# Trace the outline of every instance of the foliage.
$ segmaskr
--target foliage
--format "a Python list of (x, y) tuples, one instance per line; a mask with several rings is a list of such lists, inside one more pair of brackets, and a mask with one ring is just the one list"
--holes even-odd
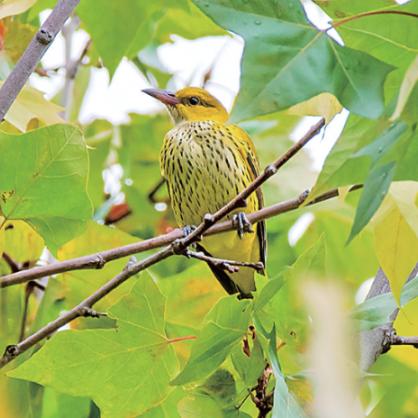
[[(396, 308), (402, 309), (394, 325), (399, 335), (417, 335), (418, 277), (404, 283), (418, 261), (418, 0), (401, 5), (377, 0), (351, 0), (303, 2), (296, 0), (159, 0), (81, 1), (75, 12), (92, 43), (80, 60), (72, 86), (72, 99), (66, 102), (63, 90), (50, 100), (29, 84), (22, 90), (0, 126), (0, 276), (55, 258), (60, 261), (134, 243), (166, 232), (175, 225), (171, 211), (164, 206), (168, 198), (164, 187), (156, 193), (157, 206), (147, 195), (160, 180), (159, 153), (162, 137), (172, 127), (166, 114), (133, 115), (121, 127), (100, 119), (81, 124), (79, 117), (95, 67), (104, 66), (112, 78), (122, 59), (131, 62), (145, 79), (161, 87), (179, 87), (179, 74), (170, 72), (160, 60), (159, 47), (179, 36), (190, 40), (205, 37), (243, 38), (245, 45), (241, 63), (240, 90), (230, 118), (246, 130), (254, 141), (263, 168), (290, 147), (294, 132), (312, 121), (305, 116), (324, 116), (330, 128), (342, 106), (349, 111), (348, 119), (318, 174), (312, 167), (311, 153), (303, 150), (263, 187), (266, 205), (274, 204), (311, 188), (306, 204), (331, 189), (339, 188), (341, 197), (268, 219), (268, 277), (257, 276), (255, 298), (242, 300), (226, 295), (205, 264), (182, 257), (170, 257), (127, 281), (94, 306), (106, 315), (99, 318), (80, 318), (13, 361), (0, 372), (0, 416), (6, 418), (120, 418), (137, 417), (154, 418), (247, 417), (304, 418), (312, 415), (316, 386), (311, 374), (317, 365), (308, 353), (312, 338), (311, 313), (304, 297), (308, 283), (326, 281), (343, 290), (348, 303), (343, 308), (359, 332), (386, 324)], [(41, 281), (45, 291), (24, 284), (0, 289), (0, 350), (18, 341), (27, 299), (27, 314), (23, 329), (27, 336), (67, 311), (124, 269), (127, 257), (107, 263), (103, 269), (69, 271)], [(416, 371), (418, 367), (417, 349), (394, 346), (387, 355), (381, 356), (358, 387), (363, 407), (372, 418), (410, 417), (418, 415)], [(0, 3), (0, 77), (4, 82), (39, 26), (39, 12), (55, 6), (52, 0), (6, 0)], [(392, 292), (359, 302), (359, 290), (380, 266), (388, 278)], [(327, 31), (315, 28), (312, 10), (325, 14), (336, 29)], [(37, 66), (38, 73), (54, 80), (55, 71)], [(348, 193), (350, 185), (363, 184), (362, 190)], [(269, 408), (261, 415), (260, 398)], [(206, 73), (210, 85), (213, 67)], [(135, 85), (131, 94), (141, 94)]]

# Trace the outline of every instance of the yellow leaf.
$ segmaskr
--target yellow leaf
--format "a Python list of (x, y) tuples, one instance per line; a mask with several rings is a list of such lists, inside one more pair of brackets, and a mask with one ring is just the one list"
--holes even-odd
[(19, 14), (24, 12), (30, 8), (37, 0), (3, 0), (0, 4), (0, 19), (3, 19), (5, 17)]
[(338, 198), (343, 202), (345, 201), (346, 197), (350, 190), (352, 186), (350, 184), (349, 186), (345, 186), (341, 187), (338, 188)]
[(414, 267), (418, 259), (418, 211), (415, 203), (416, 195), (418, 191), (418, 183), (414, 182), (403, 182), (393, 184), (374, 221), (374, 234), (376, 255), (380, 264), (388, 279), (395, 298), (399, 304), (400, 298), (401, 290), (408, 276)]
[(411, 64), (407, 70), (403, 79), (399, 93), (398, 99), (395, 110), (390, 119), (391, 121), (395, 120), (400, 117), (401, 114), (415, 85), (418, 80), (418, 55), (415, 59)]
[(286, 113), (291, 115), (304, 116), (320, 116), (324, 117), (327, 123), (332, 120), (335, 115), (340, 112), (343, 108), (336, 97), (329, 93), (325, 92), (303, 102), (297, 104), (289, 108)]
[(31, 25), (23, 23), (15, 19), (7, 19), (4, 21), (5, 29), (4, 50), (6, 51), (8, 56), (11, 58), (13, 62), (17, 62), (17, 61), (23, 53), (30, 41), (36, 33), (36, 28)]
[[(418, 297), (410, 302), (400, 311), (394, 324), (394, 328), (396, 329), (398, 335), (409, 336), (417, 335), (418, 323)], [(411, 346), (392, 346), (390, 353), (391, 355), (409, 366), (418, 370), (418, 350)]]
[[(24, 87), (15, 100), (5, 117), (6, 122), (7, 121), (18, 129), (23, 132), (27, 131), (32, 124), (33, 127), (34, 120), (38, 120), (46, 125), (50, 125), (60, 123), (64, 123), (64, 120), (58, 115), (64, 108), (46, 100), (41, 92), (31, 87)], [(0, 86), (3, 84), (0, 81)]]
[(4, 240), (4, 250), (15, 262), (35, 261), (39, 258), (44, 247), (44, 241), (39, 234), (24, 221), (8, 221), (0, 233), (0, 241), (2, 235)]

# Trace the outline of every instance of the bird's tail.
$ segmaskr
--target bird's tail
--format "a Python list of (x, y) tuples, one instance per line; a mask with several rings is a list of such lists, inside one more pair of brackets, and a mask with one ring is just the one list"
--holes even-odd
[[(240, 269), (240, 272), (232, 273), (235, 276), (233, 280), (229, 274), (222, 269), (209, 262), (206, 262), (215, 276), (219, 282), (228, 294), (240, 294), (237, 296), (241, 299), (246, 298), (253, 298), (251, 291), (255, 291), (254, 272), (252, 269), (244, 267)], [(212, 257), (212, 256), (206, 249), (199, 245), (196, 245), (198, 251), (202, 251), (206, 255)], [(241, 282), (246, 283), (245, 290), (244, 288), (240, 288), (239, 283)], [(240, 277), (241, 280), (237, 280), (238, 276), (242, 276), (245, 275), (245, 279)]]

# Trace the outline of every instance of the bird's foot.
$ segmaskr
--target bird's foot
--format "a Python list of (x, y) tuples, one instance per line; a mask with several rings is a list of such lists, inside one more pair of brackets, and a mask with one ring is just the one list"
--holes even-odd
[(182, 228), (184, 238), (185, 238), (193, 232), (196, 228), (196, 226), (194, 225), (187, 225)]
[[(180, 238), (176, 240), (172, 243), (173, 251), (175, 254), (180, 255), (187, 255), (187, 247), (186, 249), (184, 245), (184, 241), (196, 228), (196, 226), (192, 225), (187, 225), (181, 228), (183, 232), (183, 238)], [(191, 243), (190, 247), (195, 248), (195, 243)], [(199, 241), (200, 239), (201, 238), (196, 239)]]
[(251, 233), (253, 232), (252, 225), (244, 212), (240, 212), (236, 214), (232, 217), (232, 222), (237, 231), (239, 237), (242, 239), (245, 233)]

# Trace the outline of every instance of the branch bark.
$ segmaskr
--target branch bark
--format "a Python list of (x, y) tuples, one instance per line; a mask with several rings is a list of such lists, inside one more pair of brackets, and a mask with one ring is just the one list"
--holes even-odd
[[(76, 258), (6, 275), (0, 278), (0, 288), (15, 285), (39, 278), (69, 271), (84, 269), (102, 269), (108, 262), (131, 255), (168, 245), (183, 238), (183, 230), (175, 229), (170, 232), (150, 239), (111, 249)], [(227, 205), (227, 210), (222, 209), (212, 216), (208, 225), (206, 221), (197, 227), (187, 238), (188, 242), (182, 242), (183, 250), (193, 241), (203, 235), (211, 235), (235, 229), (231, 221), (218, 222), (215, 226), (209, 225), (220, 219), (240, 205), (245, 199), (273, 174), (265, 175), (267, 171), (275, 169), (269, 168), (261, 175), (243, 192)], [(296, 198), (281, 202), (247, 215), (248, 220), (253, 224), (265, 219), (299, 208), (306, 200), (309, 193), (305, 192)], [(324, 121), (320, 120), (316, 125), (309, 130), (307, 134), (274, 163), (278, 166), (276, 171), (301, 149), (324, 125)], [(308, 203), (311, 205), (338, 196), (338, 189), (332, 189)], [(363, 186), (355, 185), (350, 190), (355, 190)], [(267, 167), (274, 167), (273, 164)]]
[[(366, 371), (372, 366), (380, 355), (385, 353), (389, 350), (391, 345), (397, 344), (393, 338), (396, 334), (393, 325), (400, 309), (395, 309), (391, 315), (389, 322), (381, 326), (371, 330), (363, 331), (360, 335), (360, 369)], [(371, 288), (366, 299), (369, 299), (378, 295), (391, 292), (390, 285), (385, 274), (382, 269), (379, 269), (376, 275)], [(409, 276), (408, 281), (415, 277), (418, 273), (418, 263)]]
[(45, 53), (61, 29), (68, 18), (79, 2), (79, 0), (59, 0), (57, 4), (49, 16), (34, 37), (10, 74), (0, 89), (0, 120), (1, 122), (31, 74), (34, 70), (37, 64)]
[[(131, 277), (143, 270), (175, 254), (182, 254), (187, 248), (191, 244), (200, 239), (201, 234), (207, 231), (213, 224), (232, 212), (237, 208), (242, 207), (245, 199), (273, 175), (303, 147), (325, 124), (324, 119), (320, 119), (307, 133), (284, 154), (271, 165), (266, 168), (263, 173), (259, 176), (245, 189), (236, 197), (214, 214), (205, 215), (203, 222), (190, 234), (182, 239), (176, 239), (167, 247), (137, 263), (128, 263), (124, 270), (106, 283), (91, 295), (82, 301), (72, 309), (40, 329), (36, 332), (18, 343), (7, 346), (3, 355), (0, 359), (0, 368), (4, 366), (21, 354), (76, 318), (85, 315), (86, 311), (90, 312), (93, 305)], [(103, 259), (99, 256), (98, 263), (103, 264)], [(306, 201), (307, 194), (303, 193), (304, 199)], [(297, 204), (298, 206), (302, 203), (298, 200)]]
[[(142, 241), (103, 251), (84, 256), (55, 263), (44, 266), (16, 272), (0, 277), (0, 288), (20, 284), (32, 280), (65, 272), (84, 269), (101, 269), (109, 262), (121, 258), (168, 245), (178, 239), (184, 238), (182, 229), (175, 229), (168, 233)], [(253, 224), (258, 222), (296, 209), (302, 206), (307, 197), (307, 193), (305, 192), (298, 197), (281, 202), (247, 215), (248, 220)], [(231, 220), (218, 223), (210, 228), (203, 234), (204, 236), (217, 234), (223, 232), (229, 231), (235, 229)], [(307, 205), (312, 205), (338, 196), (338, 189), (333, 189), (319, 196)], [(359, 189), (360, 185), (351, 187), (350, 192)]]

